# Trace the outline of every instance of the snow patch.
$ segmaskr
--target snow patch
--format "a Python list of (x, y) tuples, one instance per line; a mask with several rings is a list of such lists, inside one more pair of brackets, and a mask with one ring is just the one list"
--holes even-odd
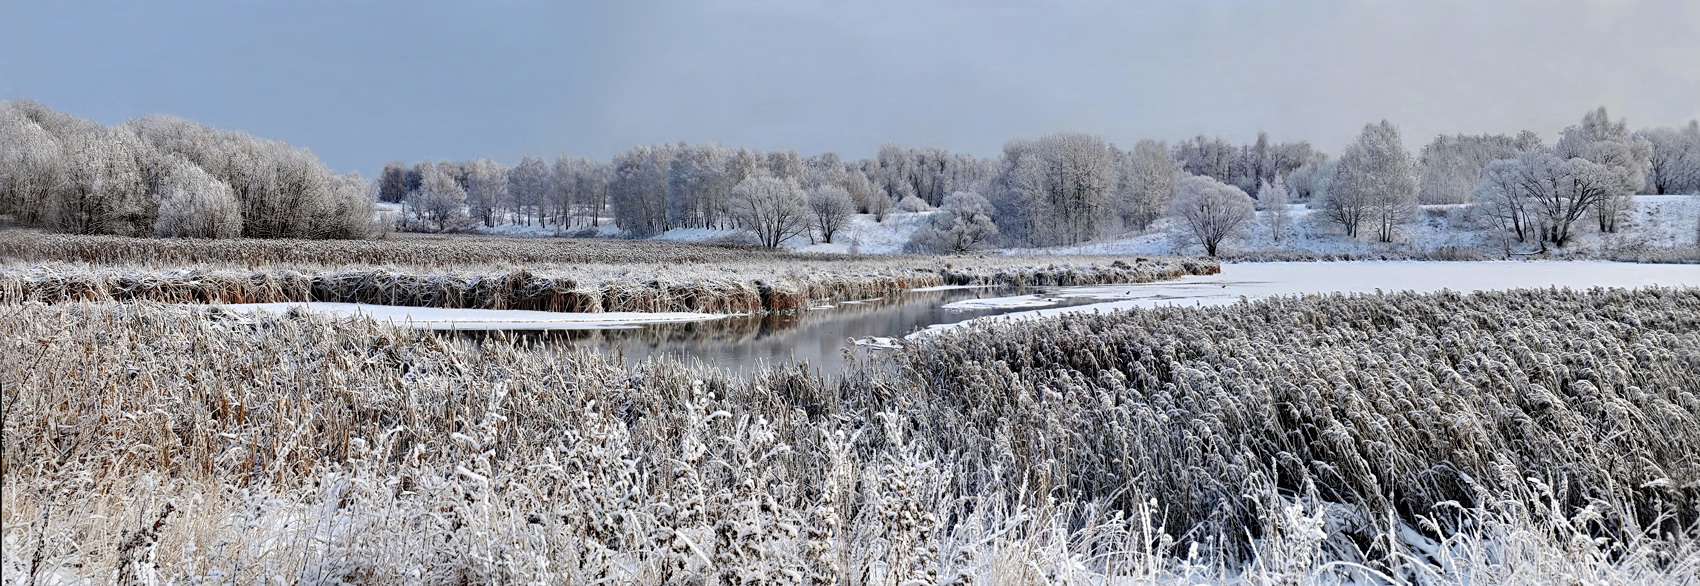
[(632, 328), (647, 324), (706, 321), (723, 318), (730, 314), (716, 314), (687, 312), (649, 313), (633, 312), (571, 313), (519, 310), (458, 309), (393, 306), (349, 303), (312, 302), (287, 302), (281, 303), (229, 304), (221, 306), (234, 311), (284, 313), (296, 309), (341, 316), (361, 315), (400, 325), (436, 330), (578, 330)]

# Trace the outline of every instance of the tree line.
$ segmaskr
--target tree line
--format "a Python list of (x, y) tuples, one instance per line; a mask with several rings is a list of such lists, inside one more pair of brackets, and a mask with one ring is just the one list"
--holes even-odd
[[(412, 202), (424, 229), (537, 223), (572, 229), (593, 229), (609, 221), (627, 236), (645, 237), (680, 228), (748, 229), (760, 245), (776, 246), (794, 237), (830, 242), (852, 214), (869, 214), (881, 222), (890, 211), (937, 211), (911, 244), (916, 251), (955, 252), (989, 245), (1018, 246), (1070, 245), (1123, 233), (1145, 231), (1164, 217), (1183, 237), (1213, 254), (1223, 240), (1247, 229), (1262, 211), (1278, 237), (1290, 203), (1304, 203), (1346, 236), (1392, 243), (1423, 205), (1476, 204), (1515, 240), (1543, 247), (1568, 244), (1579, 221), (1589, 217), (1601, 232), (1615, 232), (1633, 194), (1700, 193), (1700, 125), (1629, 131), (1626, 121), (1611, 121), (1602, 108), (1562, 133), (1560, 142), (1548, 148), (1532, 130), (1510, 135), (1439, 135), (1414, 154), (1405, 148), (1398, 128), (1386, 121), (1371, 124), (1335, 159), (1302, 141), (1274, 142), (1264, 133), (1245, 146), (1200, 136), (1172, 145), (1145, 139), (1127, 150), (1088, 134), (1060, 133), (1008, 142), (999, 156), (986, 159), (939, 149), (884, 145), (875, 157), (848, 161), (832, 153), (803, 158), (794, 151), (758, 151), (704, 143), (636, 146), (605, 161), (560, 156), (552, 165), (531, 156), (510, 169), (486, 160), (387, 165), (380, 180), (380, 196), (387, 201)], [(427, 177), (441, 176), (441, 188), (420, 189)]]
[(219, 130), (192, 121), (166, 116), (145, 116), (111, 127), (55, 111), (30, 100), (0, 102), (0, 212), (17, 224), (79, 234), (220, 238), (367, 238), (377, 231), (369, 182), (356, 174), (340, 174), (327, 169), (311, 152), (239, 132)]
[(1284, 223), (1288, 203), (1304, 203), (1345, 236), (1391, 243), (1416, 216), (1419, 205), (1474, 204), (1512, 239), (1542, 248), (1567, 245), (1582, 220), (1603, 232), (1615, 232), (1634, 194), (1700, 193), (1700, 124), (1634, 131), (1599, 108), (1549, 147), (1531, 130), (1512, 135), (1440, 135), (1413, 154), (1390, 122), (1372, 123), (1335, 158), (1302, 141), (1275, 142), (1266, 133), (1244, 146), (1202, 136), (1172, 144), (1144, 139), (1125, 149), (1090, 134), (1062, 133), (1009, 141), (995, 158), (885, 144), (874, 157), (858, 159), (687, 143), (636, 146), (607, 160), (562, 156), (549, 160), (527, 155), (511, 167), (487, 159), (388, 163), (374, 182), (329, 171), (305, 150), (175, 118), (148, 116), (108, 128), (20, 100), (0, 108), (0, 211), (17, 223), (71, 232), (157, 236), (358, 238), (374, 233), (372, 199), (401, 205), (400, 228), (440, 232), (530, 225), (567, 234), (597, 235), (609, 222), (623, 236), (642, 238), (677, 229), (748, 230), (761, 245), (776, 246), (793, 239), (832, 242), (856, 213), (881, 221), (892, 211), (936, 211), (912, 244), (916, 251), (952, 252), (993, 245), (1018, 247), (1068, 245), (1150, 228), (1160, 220), (1208, 252), (1253, 223), (1260, 208), (1270, 223)]

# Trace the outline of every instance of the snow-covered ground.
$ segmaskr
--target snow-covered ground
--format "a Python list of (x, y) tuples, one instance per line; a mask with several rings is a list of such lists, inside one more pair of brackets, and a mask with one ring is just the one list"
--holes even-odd
[[(833, 243), (816, 242), (811, 244), (807, 236), (797, 236), (782, 244), (785, 249), (804, 252), (863, 254), (890, 254), (901, 253), (915, 232), (930, 224), (935, 216), (943, 212), (894, 212), (887, 215), (884, 222), (876, 221), (872, 215), (860, 214), (853, 216), (849, 224), (836, 234)], [(743, 231), (691, 228), (670, 230), (654, 237), (657, 240), (716, 243), (720, 242), (749, 243), (749, 239)]]
[[(1227, 264), (1220, 274), (1141, 284), (1071, 287), (1051, 292), (1043, 297), (1085, 297), (1104, 299), (1103, 303), (1012, 313), (990, 319), (1046, 317), (1070, 313), (1177, 305), (1215, 306), (1276, 296), (1339, 293), (1472, 291), (1554, 287), (1583, 288), (1593, 287), (1700, 286), (1700, 265), (1622, 263), (1599, 261), (1494, 261), (1474, 262), (1396, 261), (1390, 262), (1295, 263), (1291, 262)], [(1026, 307), (1043, 300), (1040, 296), (1029, 295), (975, 300), (976, 307)], [(939, 324), (928, 331), (934, 331), (960, 324)]]
[[(1312, 215), (1314, 211), (1301, 204), (1290, 205), (1287, 226), (1278, 242), (1273, 236), (1269, 212), (1260, 212), (1257, 221), (1243, 236), (1226, 241), (1223, 248), (1224, 255), (1286, 253), (1329, 255), (1365, 255), (1426, 253), (1448, 247), (1475, 249), (1491, 256), (1503, 256), (1509, 246), (1513, 252), (1529, 252), (1535, 244), (1511, 242), (1474, 215), (1470, 205), (1445, 205), (1423, 206), (1415, 221), (1404, 227), (1392, 244), (1349, 238)], [(1700, 198), (1692, 195), (1639, 195), (1617, 234), (1602, 234), (1594, 227), (1590, 216), (1577, 224), (1579, 234), (1564, 252), (1569, 253), (1597, 254), (1640, 247), (1663, 248), (1694, 244), (1695, 221), (1700, 221)], [(1123, 254), (1203, 254), (1200, 248), (1178, 243), (1170, 233), (1168, 220), (1161, 220), (1146, 231), (1077, 246), (1007, 251), (1012, 253)]]
[(286, 303), (229, 304), (222, 306), (235, 311), (262, 311), (281, 313), (296, 309), (336, 315), (363, 315), (401, 325), (438, 330), (565, 330), (631, 328), (649, 324), (703, 321), (724, 318), (727, 314), (691, 313), (687, 312), (667, 313), (614, 312), (598, 313), (564, 313), (518, 310), (452, 309), (323, 302), (294, 302)]

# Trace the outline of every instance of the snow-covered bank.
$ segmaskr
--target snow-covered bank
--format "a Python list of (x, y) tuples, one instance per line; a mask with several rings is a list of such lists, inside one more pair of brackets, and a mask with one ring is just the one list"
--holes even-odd
[(436, 330), (573, 330), (633, 328), (648, 324), (704, 321), (724, 318), (730, 314), (682, 312), (648, 313), (638, 312), (572, 313), (518, 310), (452, 309), (323, 302), (229, 304), (222, 307), (237, 311), (263, 311), (282, 314), (295, 309), (338, 315), (363, 315), (384, 322)]
[[(1490, 258), (1504, 258), (1509, 253), (1527, 253), (1537, 249), (1536, 243), (1518, 243), (1498, 231), (1490, 222), (1477, 216), (1470, 205), (1424, 205), (1414, 221), (1402, 227), (1394, 243), (1383, 243), (1347, 237), (1334, 227), (1311, 216), (1313, 211), (1303, 204), (1289, 205), (1288, 221), (1278, 241), (1268, 226), (1268, 212), (1260, 212), (1259, 218), (1243, 234), (1224, 242), (1223, 258), (1280, 259), (1311, 256), (1324, 257), (1432, 257), (1436, 251), (1457, 250), (1475, 251)], [(1695, 222), (1700, 221), (1700, 195), (1636, 195), (1617, 233), (1603, 234), (1582, 222), (1575, 240), (1566, 248), (1549, 252), (1558, 257), (1611, 258), (1618, 252), (1694, 245)], [(1201, 254), (1199, 248), (1178, 242), (1169, 232), (1169, 219), (1159, 220), (1150, 230), (1067, 247), (1005, 250), (1011, 254)]]
[[(1070, 313), (1153, 307), (1164, 305), (1221, 305), (1276, 296), (1339, 293), (1473, 291), (1555, 287), (1565, 288), (1662, 286), (1700, 286), (1700, 266), (1589, 261), (1495, 261), (1473, 262), (1396, 261), (1380, 262), (1304, 263), (1300, 262), (1224, 264), (1221, 274), (1183, 277), (1177, 280), (1127, 285), (1066, 287), (1050, 295), (1056, 297), (1087, 297), (1107, 300), (1102, 303), (1012, 313), (988, 319), (1045, 317)], [(1027, 297), (974, 300), (983, 308), (1000, 301), (1007, 307), (1020, 307), (1032, 301)], [(956, 326), (961, 323), (934, 325), (928, 332)]]

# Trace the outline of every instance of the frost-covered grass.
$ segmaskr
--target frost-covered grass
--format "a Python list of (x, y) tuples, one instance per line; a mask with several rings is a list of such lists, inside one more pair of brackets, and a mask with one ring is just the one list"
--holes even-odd
[(1653, 289), (1281, 298), (1215, 308), (1172, 308), (975, 325), (907, 344), (892, 363), (860, 364), (835, 381), (785, 366), (745, 379), (660, 361), (633, 368), (552, 344), (447, 339), (360, 319), (309, 315), (237, 316), (219, 309), (144, 304), (0, 304), (0, 378), (4, 407), (0, 569), (7, 583), (40, 582), (543, 583), (1381, 583), (1376, 576), (1429, 584), (1685, 584), (1700, 574), (1700, 289)]
[[(186, 303), (261, 303), (320, 302), (459, 309), (521, 310), (576, 313), (621, 312), (678, 312), (739, 313), (801, 309), (826, 301), (875, 298), (911, 289), (947, 285), (1049, 286), (1146, 282), (1215, 272), (1220, 266), (1212, 260), (1157, 257), (1062, 256), (1009, 257), (841, 256), (818, 257), (756, 252), (743, 256), (677, 257), (670, 261), (532, 263), (516, 266), (449, 263), (441, 267), (375, 267), (332, 255), (324, 263), (246, 265), (232, 261), (213, 261), (161, 267), (162, 261), (86, 264), (38, 257), (79, 258), (54, 247), (55, 253), (26, 253), (0, 261), (0, 301), (118, 301), (141, 300)], [(656, 244), (608, 241), (596, 243), (612, 258), (638, 255), (624, 247)], [(129, 239), (136, 249), (106, 258), (123, 259), (147, 250), (155, 240)], [(220, 252), (223, 240), (183, 244)], [(694, 245), (675, 245), (681, 250), (722, 250)], [(56, 241), (87, 244), (79, 239), (54, 237)]]
[[(1465, 292), (1551, 287), (1569, 288), (1667, 286), (1700, 287), (1700, 270), (1690, 266), (1593, 261), (1492, 261), (1474, 262), (1404, 261), (1357, 261), (1340, 263), (1291, 262), (1229, 263), (1218, 274), (1193, 276), (1158, 282), (1121, 285), (1067, 287), (1046, 294), (1055, 298), (1090, 298), (1101, 302), (1013, 313), (986, 319), (1016, 319), (1166, 306), (1218, 306), (1271, 297), (1347, 293), (1407, 292), (1430, 293), (1445, 290)], [(1042, 307), (1049, 304), (1035, 295), (972, 300), (973, 307)], [(960, 324), (939, 324), (934, 330), (956, 327)]]
[(384, 266), (406, 268), (508, 268), (541, 265), (616, 264), (682, 264), (735, 262), (762, 259), (777, 261), (827, 260), (838, 257), (765, 250), (753, 247), (664, 241), (400, 234), (384, 239), (362, 240), (215, 239), (162, 239), (54, 234), (25, 230), (7, 230), (0, 239), (0, 258), (21, 261), (63, 262), (168, 267), (191, 265), (215, 265), (245, 267), (284, 266), (302, 269)]

